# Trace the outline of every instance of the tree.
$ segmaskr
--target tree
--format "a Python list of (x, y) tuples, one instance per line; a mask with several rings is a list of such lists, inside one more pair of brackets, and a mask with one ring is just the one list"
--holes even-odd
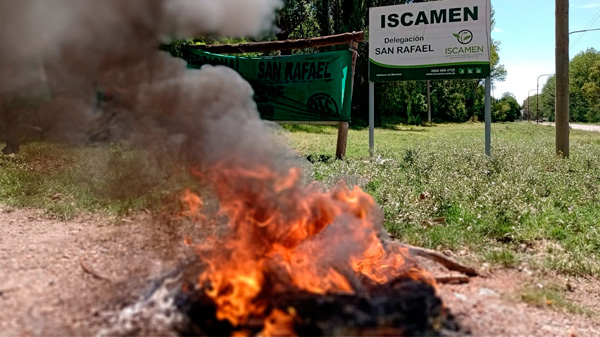
[(536, 113), (539, 100), (538, 94), (530, 96), (524, 100), (522, 105), (521, 107), (523, 111), (523, 115), (522, 118), (527, 120), (531, 120), (536, 118)]
[[(592, 47), (584, 52), (578, 54), (569, 62), (570, 73), (569, 82), (570, 100), (569, 104), (570, 116), (571, 121), (578, 122), (600, 122), (600, 53)], [(554, 76), (549, 77), (540, 94), (540, 115), (554, 121), (555, 91), (556, 82)]]
[(519, 118), (520, 114), (520, 107), (514, 95), (510, 93), (504, 93), (502, 97), (498, 100), (494, 100), (492, 107), (492, 120), (495, 122), (512, 122)]
[(587, 117), (588, 121), (592, 122), (596, 122), (600, 121), (600, 60), (597, 60), (594, 64), (590, 69), (589, 77), (590, 81), (584, 84), (582, 88), (582, 92), (588, 101), (590, 108), (588, 111)]
[(572, 121), (591, 122), (596, 122), (599, 120), (594, 117), (595, 113), (590, 113), (594, 104), (593, 96), (586, 95), (583, 87), (587, 87), (587, 93), (594, 92), (589, 90), (593, 87), (594, 80), (592, 72), (596, 63), (600, 60), (600, 52), (591, 47), (585, 51), (578, 54), (571, 60), (569, 68), (570, 74), (569, 82), (570, 98), (570, 113)]
[(507, 115), (507, 121), (513, 122), (521, 117), (521, 109), (515, 96), (511, 93), (505, 93), (501, 99), (505, 101), (509, 106), (509, 111)]
[(491, 72), (490, 76), (492, 81), (492, 83), (497, 82), (502, 82), (506, 80), (507, 75), (507, 71), (502, 63), (500, 65), (500, 58), (498, 53), (500, 49), (500, 41), (492, 40), (490, 60), (491, 58)]
[(539, 117), (542, 118), (546, 118), (550, 121), (555, 121), (555, 104), (556, 100), (555, 96), (556, 92), (556, 78), (554, 74), (547, 79), (546, 83), (542, 89), (540, 96)]
[(276, 35), (277, 40), (282, 40), (313, 37), (318, 35), (317, 19), (315, 16), (315, 5), (313, 1), (309, 0), (285, 0), (276, 18), (276, 24), (280, 31)]

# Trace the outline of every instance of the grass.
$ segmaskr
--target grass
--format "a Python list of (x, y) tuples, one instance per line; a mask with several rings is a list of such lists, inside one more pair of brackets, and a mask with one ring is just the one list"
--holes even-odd
[[(283, 126), (289, 131), (287, 137), (296, 153), (311, 159), (309, 178), (331, 185), (341, 180), (364, 189), (376, 199), (384, 214), (384, 226), (403, 242), (435, 249), (468, 250), (473, 258), (496, 265), (511, 267), (521, 265), (573, 275), (597, 275), (600, 271), (600, 134), (571, 130), (571, 159), (559, 159), (554, 154), (554, 128), (526, 123), (494, 124), (492, 128), (492, 158), (484, 155), (484, 126), (480, 123), (421, 127), (391, 125), (376, 131), (376, 151), (373, 160), (368, 157), (368, 131), (364, 129), (349, 131), (347, 157), (344, 161), (333, 160), (337, 135), (336, 127), (318, 126)], [(29, 143), (22, 147), (22, 153), (14, 157), (0, 156), (0, 203), (14, 207), (36, 207), (62, 218), (68, 218), (83, 212), (96, 212), (121, 215), (140, 210), (161, 207), (191, 181), (184, 171), (154, 162), (143, 153), (116, 146), (72, 149), (46, 143)]]
[(149, 162), (147, 157), (142, 153), (131, 151), (123, 147), (113, 145), (105, 147), (87, 148), (66, 148), (56, 145), (44, 143), (31, 143), (24, 145), (18, 156), (0, 156), (0, 201), (5, 205), (11, 207), (32, 207), (46, 210), (49, 214), (62, 219), (68, 219), (85, 212), (121, 216), (143, 209), (162, 207), (176, 189), (181, 187), (186, 175), (166, 175)]
[[(505, 266), (514, 266), (525, 263), (530, 266), (575, 275), (592, 275), (600, 272), (600, 234), (597, 223), (600, 218), (600, 134), (571, 130), (571, 158), (565, 160), (554, 156), (554, 128), (547, 126), (540, 126), (526, 123), (494, 124), (492, 131), (492, 158), (484, 155), (484, 130), (482, 124), (442, 125), (430, 127), (399, 127), (376, 130), (376, 151), (374, 160), (368, 159), (368, 132), (350, 130), (347, 157), (345, 161), (314, 161), (312, 178), (330, 184), (343, 180), (360, 186), (375, 198), (383, 210), (386, 228), (400, 239), (409, 243), (436, 249), (460, 250), (467, 248), (483, 261)], [(336, 136), (335, 127), (321, 127), (320, 131), (289, 129), (292, 146), (303, 156), (324, 156), (333, 155)], [(445, 219), (443, 224), (430, 226), (428, 220), (441, 217)]]
[(590, 317), (594, 317), (596, 313), (589, 309), (580, 306), (569, 300), (565, 296), (565, 288), (558, 285), (550, 283), (551, 284), (543, 285), (538, 283), (537, 285), (530, 285), (523, 288), (520, 292), (520, 300), (535, 306), (544, 308), (549, 307), (560, 310), (565, 310), (569, 312)]

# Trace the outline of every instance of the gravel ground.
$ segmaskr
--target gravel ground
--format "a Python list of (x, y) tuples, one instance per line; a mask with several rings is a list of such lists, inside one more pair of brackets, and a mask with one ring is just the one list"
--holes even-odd
[(94, 335), (107, 319), (101, 313), (121, 307), (148, 287), (149, 281), (166, 271), (171, 269), (185, 256), (185, 248), (172, 231), (159, 227), (147, 216), (126, 219), (117, 224), (108, 219), (89, 218), (66, 222), (49, 219), (37, 210), (8, 210), (0, 208), (0, 299), (0, 336), (79, 336)]
[[(579, 336), (600, 336), (600, 322), (597, 315), (590, 317), (569, 313), (563, 310), (554, 310), (550, 305), (546, 307), (536, 307), (519, 301), (518, 297), (523, 285), (540, 278), (539, 276), (525, 275), (516, 270), (497, 270), (488, 278), (474, 278), (466, 285), (446, 285), (441, 288), (441, 294), (444, 301), (461, 324), (464, 329), (468, 330), (475, 336), (566, 336), (570, 337)], [(571, 295), (571, 301), (591, 310), (598, 309), (598, 299), (600, 295), (600, 282), (596, 280), (587, 287), (582, 287)], [(589, 304), (587, 300), (593, 298), (597, 299)]]
[[(600, 132), (600, 125), (585, 124), (581, 124), (571, 123), (569, 125), (571, 129), (581, 130), (585, 131)], [(539, 124), (544, 125), (556, 126), (555, 125), (555, 123), (551, 122), (544, 122)]]
[[(169, 221), (156, 221), (146, 214), (119, 221), (90, 217), (65, 222), (47, 218), (38, 210), (13, 210), (0, 206), (0, 312), (0, 336), (88, 336), (97, 334), (119, 310), (132, 303), (149, 287), (150, 282), (179, 265), (194, 253), (182, 243), (183, 234), (194, 230), (165, 224)], [(537, 277), (515, 270), (496, 270), (487, 278), (475, 278), (465, 285), (441, 285), (440, 293), (445, 303), (464, 328), (476, 336), (600, 336), (599, 316), (587, 317), (552, 309), (534, 307), (513, 299), (520, 286)], [(600, 282), (596, 279), (580, 279), (569, 298), (584, 307), (600, 313)]]

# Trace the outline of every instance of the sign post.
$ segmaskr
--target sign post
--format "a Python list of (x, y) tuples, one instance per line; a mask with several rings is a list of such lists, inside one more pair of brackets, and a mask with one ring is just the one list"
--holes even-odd
[(374, 91), (375, 93), (374, 85), (375, 87), (374, 82), (370, 81), (369, 82), (369, 153), (370, 157), (373, 157), (374, 147), (374, 110), (375, 106), (374, 101)]
[[(491, 70), (490, 53), (490, 39), (491, 13), (490, 0), (451, 0), (370, 8), (369, 39), (369, 56), (370, 60), (369, 77), (370, 82), (422, 80), (475, 79), (486, 79), (486, 100), (490, 100), (489, 79)], [(486, 141), (486, 154), (489, 146)], [(486, 134), (490, 128), (486, 126)], [(486, 140), (492, 138), (486, 136)]]
[(491, 156), (491, 80), (488, 76), (485, 81), (485, 100), (484, 104), (485, 104), (484, 112), (485, 128), (485, 153), (487, 156)]

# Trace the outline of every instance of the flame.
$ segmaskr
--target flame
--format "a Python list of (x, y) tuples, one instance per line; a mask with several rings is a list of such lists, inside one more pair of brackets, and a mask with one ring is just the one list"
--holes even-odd
[(180, 198), (181, 201), (186, 207), (182, 214), (184, 216), (191, 218), (195, 220), (199, 220), (203, 218), (201, 212), (204, 206), (202, 199), (195, 193), (188, 189), (185, 189)]
[[(356, 186), (350, 189), (341, 183), (328, 191), (316, 184), (305, 186), (300, 183), (301, 173), (297, 167), (280, 173), (265, 166), (246, 168), (222, 164), (212, 168), (200, 176), (213, 184), (219, 203), (219, 213), (227, 218), (230, 233), (223, 239), (213, 239), (196, 247), (201, 259), (207, 263), (206, 269), (199, 275), (198, 284), (217, 305), (217, 319), (228, 321), (235, 326), (243, 325), (251, 317), (263, 317), (267, 309), (264, 294), (293, 289), (319, 294), (334, 293), (354, 293), (364, 287), (364, 280), (374, 283), (385, 283), (394, 278), (404, 275), (434, 285), (433, 278), (425, 271), (418, 269), (407, 250), (397, 245), (390, 245), (385, 241), (386, 235), (382, 227), (380, 212), (373, 198)], [(293, 323), (293, 314), (274, 309), (265, 319), (263, 337), (294, 333), (288, 325)], [(202, 200), (187, 189), (182, 198), (190, 206), (187, 215), (196, 217), (202, 209)]]
[(289, 308), (287, 312), (277, 309), (273, 310), (270, 314), (265, 320), (264, 329), (256, 336), (261, 337), (265, 337), (286, 336), (293, 337), (297, 336), (294, 330), (294, 325), (295, 311), (293, 308)]

